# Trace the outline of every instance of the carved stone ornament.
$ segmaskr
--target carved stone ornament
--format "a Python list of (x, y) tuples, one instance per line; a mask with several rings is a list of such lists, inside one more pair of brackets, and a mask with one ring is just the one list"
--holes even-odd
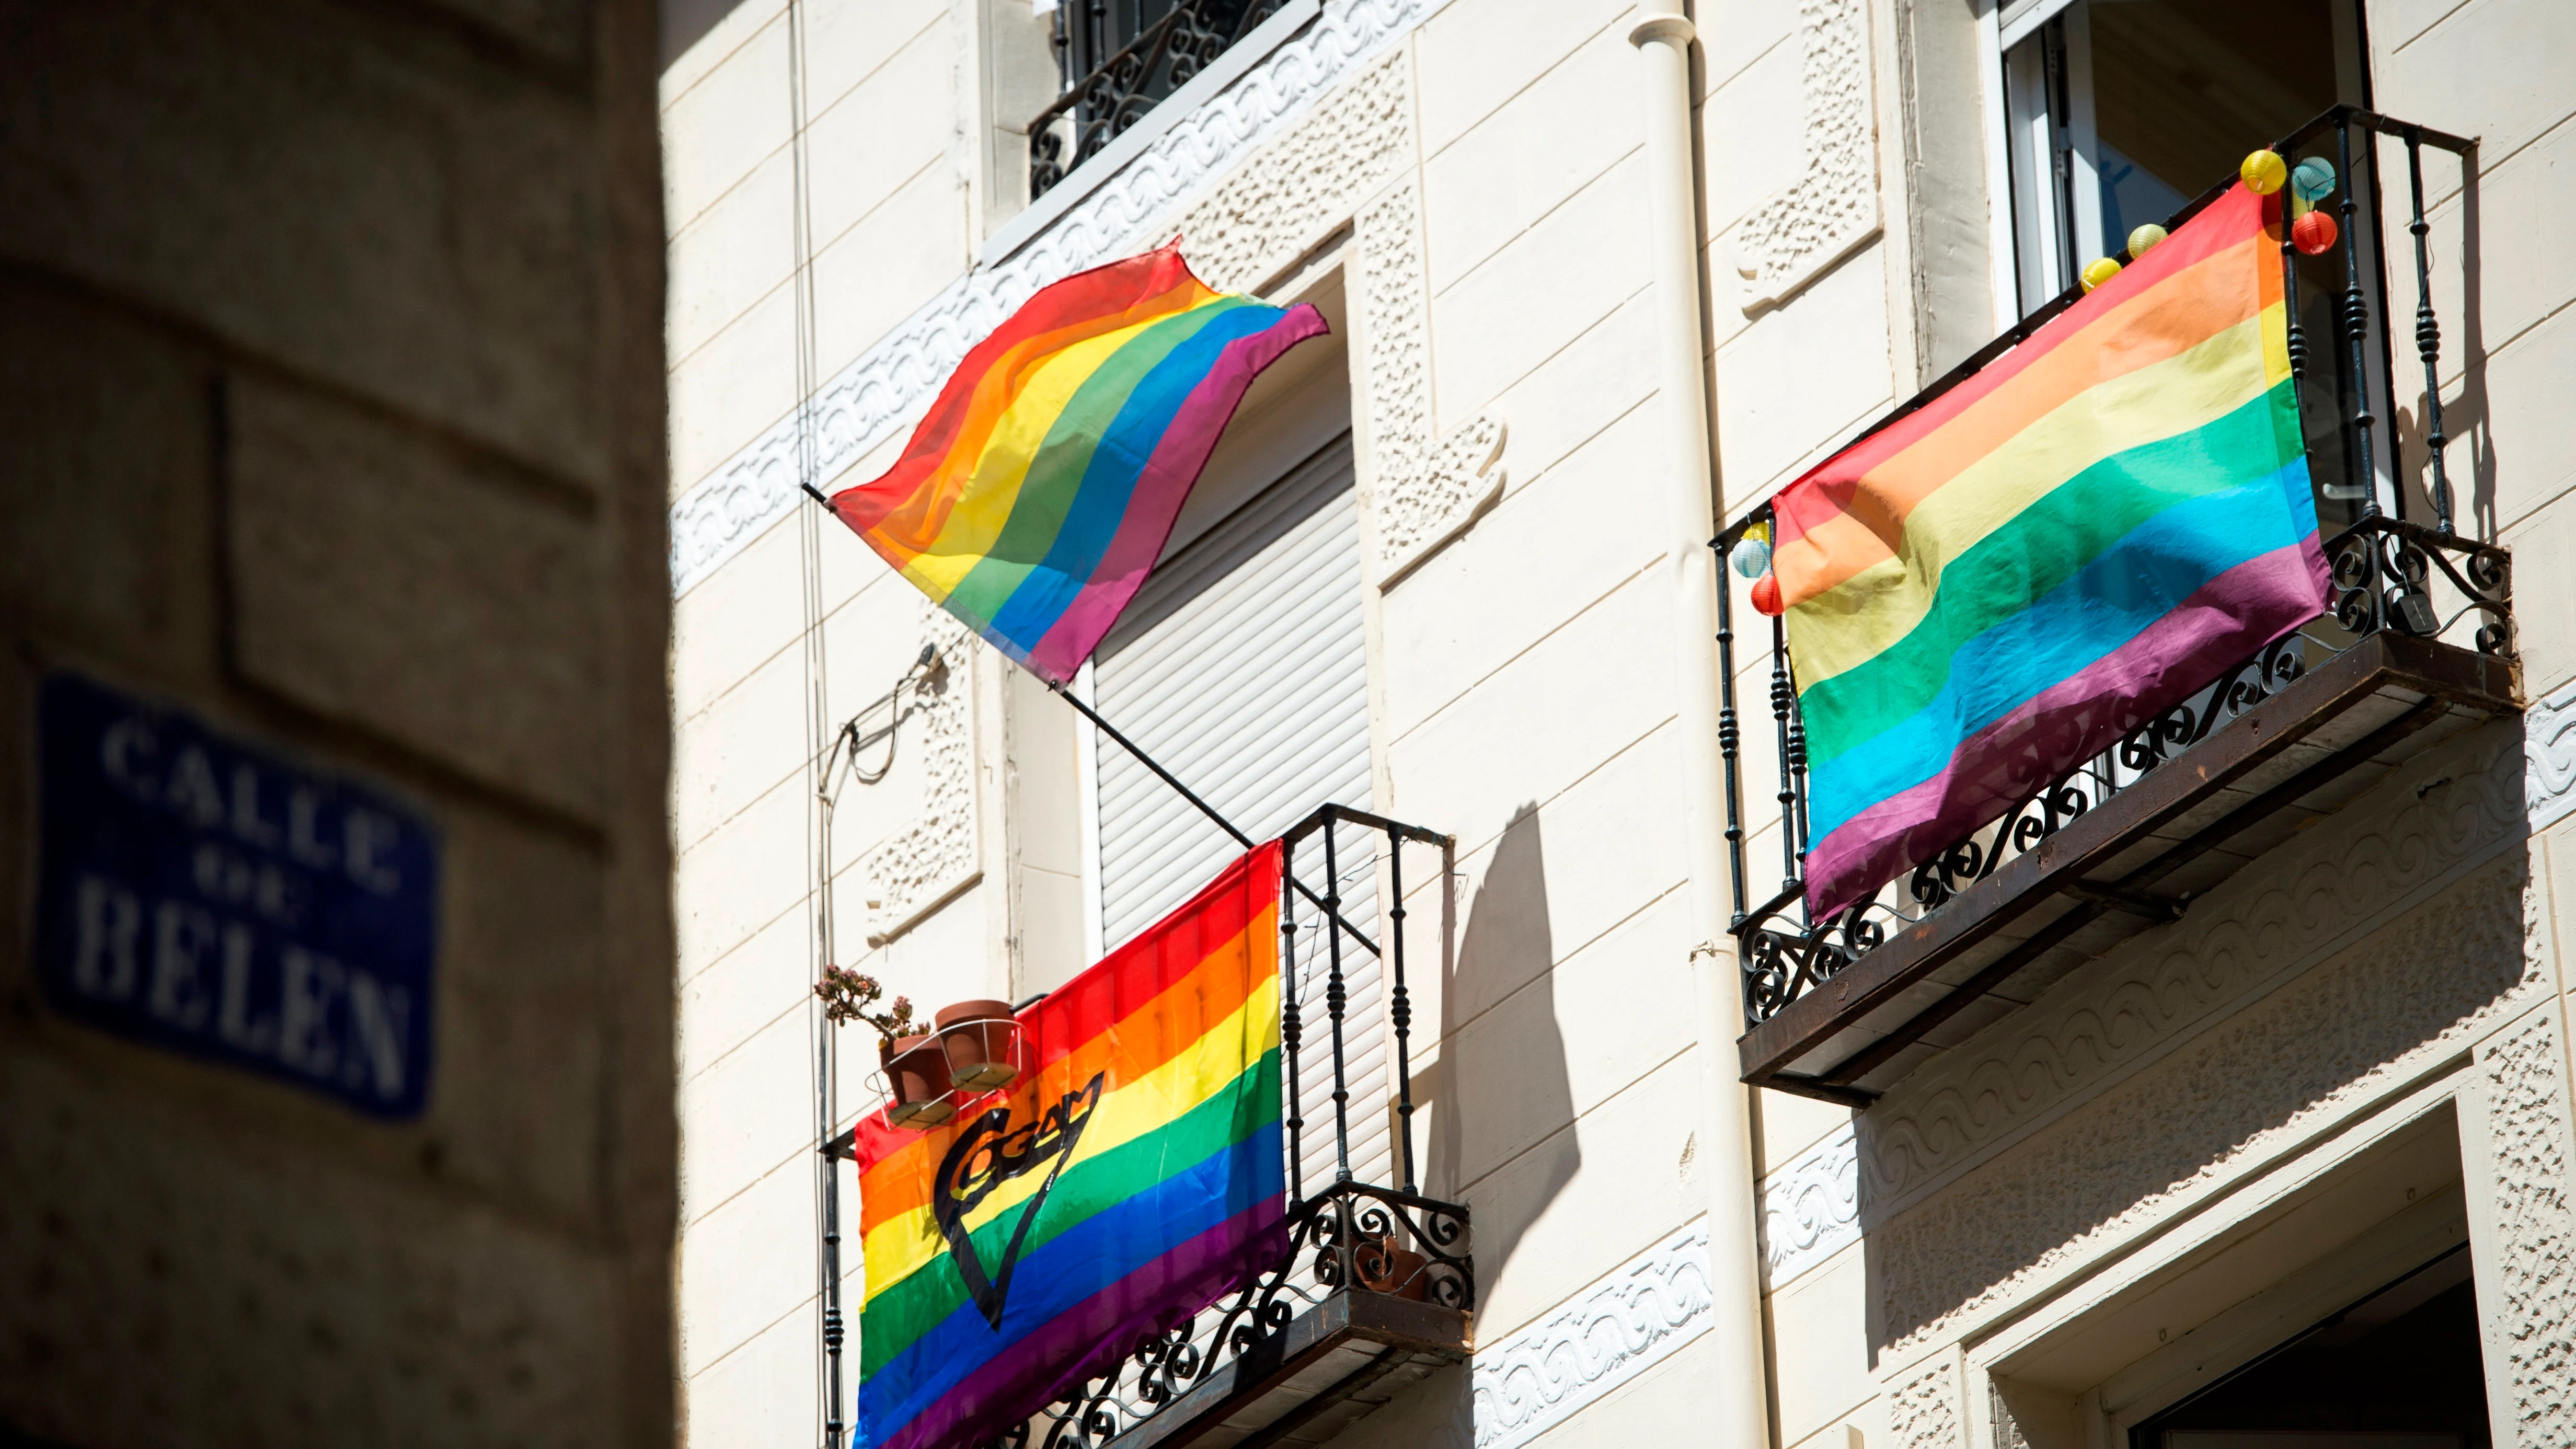
[(1964, 1449), (1957, 1366), (1946, 1352), (1937, 1361), (1922, 1367), (1892, 1390), (1889, 1396), (1889, 1422), (1891, 1443), (1898, 1449)]
[(2370, 792), (2342, 814), (2355, 828), (2304, 830), (2272, 856), (2213, 891), (2176, 927), (2144, 936), (2067, 977), (2036, 1003), (1897, 1084), (1862, 1120), (1860, 1160), (1874, 1214), (1893, 1215), (2168, 1050), (2180, 1033), (2262, 986), (2307, 969), (2515, 846), (2524, 834), (2520, 753), (2495, 730), (2472, 737)]
[(2147, 1229), (2213, 1198), (2273, 1157), (2367, 1111), (2445, 1053), (2459, 1051), (2527, 1000), (2521, 859), (2496, 861), (2411, 914), (2257, 1000), (2236, 1007), (2154, 1065), (1905, 1215), (1871, 1230), (1883, 1270), (1875, 1287), (1887, 1339), (1899, 1354), (1974, 1328), (2119, 1250)]
[(1427, 285), (1418, 188), (1406, 183), (1370, 205), (1357, 219), (1361, 300), (1367, 324), (1364, 375), (1372, 473), (1370, 490), (1378, 588), (1390, 587), (1442, 546), (1460, 535), (1500, 498), (1507, 480), (1500, 458), (1506, 435), (1505, 421), (1496, 409), (1477, 414), (1435, 445), (1430, 384)]
[(2527, 889), (2518, 740), (2491, 728), (2423, 761), (2211, 893), (2173, 930), (2151, 934), (2066, 978), (2044, 1000), (1902, 1083), (1859, 1121), (1883, 1342), (1899, 1356), (1990, 1319), (2232, 1182), (2269, 1154), (2368, 1108), (2440, 1052), (2460, 1050), (2546, 989), (2549, 927)]
[(2576, 1444), (2576, 1201), (2571, 1201), (2569, 1100), (2557, 1008), (2553, 1005), (2532, 1013), (2479, 1051), (2477, 1066), (2482, 1088), (2496, 1245), (2488, 1277), (2502, 1289), (2501, 1307), (2486, 1305), (2487, 1280), (2479, 1284), (2491, 1352), (2502, 1349), (2502, 1373), (2490, 1362), (2490, 1377), (2509, 1383), (2515, 1445), (2531, 1448)]
[(1765, 1290), (1781, 1286), (1860, 1239), (1859, 1177), (1856, 1134), (1848, 1123), (1761, 1184), (1761, 1233)]
[[(819, 389), (806, 406), (817, 448), (817, 478), (829, 481), (916, 419), (966, 352), (1045, 284), (1180, 235), (1200, 274), (1217, 287), (1254, 286), (1351, 217), (1353, 208), (1413, 159), (1411, 107), (1403, 55), (1386, 55), (1390, 43), (1439, 9), (1445, 0), (1328, 0), (1319, 19), (1171, 125), (1154, 142), (1007, 259), (954, 280)], [(671, 569), (675, 594), (684, 593), (788, 511), (797, 498), (798, 416), (789, 414), (675, 503), (671, 515)], [(1186, 202), (1217, 177), (1227, 177), (1214, 195), (1181, 215)]]
[(2525, 803), (2531, 827), (2537, 833), (2576, 812), (2576, 683), (2569, 684), (2555, 694), (2534, 703), (2525, 716), (2526, 754)]
[(1799, 8), (1800, 88), (1803, 129), (1801, 179), (1760, 203), (1736, 228), (1733, 245), (1744, 311), (1753, 312), (1782, 302), (1880, 232), (1878, 173), (1868, 13), (1862, 0), (1801, 0)]
[(1519, 1449), (1707, 1331), (1713, 1319), (1706, 1229), (1695, 1223), (1639, 1254), (1548, 1315), (1500, 1343), (1478, 1346), (1471, 1372), (1475, 1449)]
[(866, 906), (865, 936), (870, 947), (883, 946), (976, 882), (981, 874), (981, 815), (978, 785), (974, 661), (977, 648), (964, 626), (925, 598), (920, 601), (923, 636), (938, 648), (943, 682), (936, 691), (915, 694), (916, 710), (903, 721), (921, 760), (922, 795), (897, 832), (861, 855), (858, 865)]

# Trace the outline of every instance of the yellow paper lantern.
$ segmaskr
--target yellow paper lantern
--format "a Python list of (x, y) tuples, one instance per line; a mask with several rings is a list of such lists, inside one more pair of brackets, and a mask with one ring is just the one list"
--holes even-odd
[(2250, 153), (2240, 165), (2240, 178), (2249, 190), (2261, 195), (2269, 195), (2279, 190), (2287, 179), (2288, 169), (2284, 161), (2276, 152), (2266, 149)]
[(2088, 264), (2082, 271), (2080, 275), (2084, 289), (2088, 292), (2107, 282), (2123, 269), (2114, 258), (2101, 257)]
[(2167, 238), (2168, 233), (2162, 226), (2151, 223), (2136, 227), (2129, 235), (2127, 242), (2127, 252), (2133, 260), (2142, 258), (2147, 251)]

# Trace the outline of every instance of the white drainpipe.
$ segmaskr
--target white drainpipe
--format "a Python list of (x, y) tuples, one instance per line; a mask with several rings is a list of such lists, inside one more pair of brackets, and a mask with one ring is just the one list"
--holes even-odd
[(1704, 1098), (1698, 1149), (1707, 1200), (1715, 1366), (1706, 1423), (1714, 1449), (1769, 1449), (1768, 1373), (1761, 1325), (1749, 1092), (1736, 1078), (1736, 965), (1726, 929), (1731, 911), (1723, 853), (1715, 628), (1711, 439), (1704, 368), (1690, 54), (1695, 27), (1676, 7), (1651, 5), (1628, 36), (1640, 54), (1650, 214), (1648, 232), (1656, 290), (1658, 372), (1670, 496), (1668, 568), (1672, 586), (1678, 722), (1690, 881), (1692, 950), (1699, 991), (1699, 1040)]

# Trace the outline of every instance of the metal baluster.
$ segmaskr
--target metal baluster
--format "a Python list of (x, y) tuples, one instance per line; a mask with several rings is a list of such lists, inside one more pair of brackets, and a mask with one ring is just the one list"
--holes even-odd
[(1392, 937), (1391, 958), (1393, 978), (1389, 1012), (1396, 1040), (1401, 1179), (1403, 1190), (1409, 1194), (1417, 1191), (1410, 1129), (1414, 1106), (1410, 1085), (1409, 1050), (1410, 1006), (1405, 974), (1405, 899), (1401, 882), (1400, 864), (1403, 838), (1391, 829), (1387, 836), (1389, 848), (1389, 884), (1392, 900), (1388, 932)]
[(1731, 587), (1726, 577), (1726, 561), (1721, 553), (1716, 592), (1721, 699), (1719, 734), (1724, 774), (1727, 817), (1726, 837), (1729, 849), (1733, 903), (1731, 926), (1740, 926), (1747, 912), (1747, 872), (1743, 849), (1745, 836), (1741, 818), (1741, 773), (1738, 718), (1732, 653)]
[(2299, 303), (2296, 259), (2298, 255), (2290, 232), (2289, 195), (2286, 188), (2281, 194), (2281, 231), (2280, 250), (2283, 274), (2284, 310), (2287, 329), (2286, 350), (2294, 384), (2293, 398), (2299, 397), (2298, 387), (2305, 377), (2306, 345)]
[(1337, 1163), (1336, 1183), (1352, 1180), (1349, 1159), (1344, 1021), (1346, 993), (1340, 946), (1339, 878), (1337, 866), (1335, 821), (1328, 817), (1323, 828), (1326, 870), (1325, 927), (1328, 943), (1328, 977), (1327, 1004), (1332, 1046)]
[(1793, 701), (1789, 684), (1783, 624), (1779, 616), (1774, 616), (1771, 624), (1773, 668), (1770, 689), (1779, 756), (1780, 786), (1776, 796), (1780, 811), (1784, 893), (1799, 886), (1800, 851), (1796, 825), (1795, 793), (1791, 773), (1791, 708)]
[(2353, 411), (2350, 418), (2361, 479), (2365, 486), (2364, 518), (2379, 517), (2372, 429), (2376, 421), (2369, 402), (2367, 344), (2368, 317), (2354, 225), (2357, 190), (2351, 164), (2350, 121), (2338, 118), (2336, 130), (2342, 199), (2339, 206), (2347, 278), (2342, 300), (2342, 323), (2352, 375)]
[(1293, 877), (1293, 839), (1282, 843), (1282, 885), (1279, 908), (1281, 940), (1282, 1032), (1288, 1095), (1286, 1125), (1291, 1204), (1302, 1201), (1302, 1116), (1299, 1067), (1300, 1025), (1295, 964), (1294, 929), (1295, 894), (1287, 885)]
[(2449, 536), (2454, 530), (2452, 495), (2444, 458), (2447, 439), (2442, 418), (2438, 369), (2439, 339), (2437, 320), (2430, 304), (2428, 225), (2425, 215), (2421, 159), (2422, 127), (2409, 125), (2406, 136), (2412, 215), (2409, 229), (2414, 239), (2417, 290), (2416, 341), (2425, 371), (2425, 422), (2432, 496), (2438, 532)]

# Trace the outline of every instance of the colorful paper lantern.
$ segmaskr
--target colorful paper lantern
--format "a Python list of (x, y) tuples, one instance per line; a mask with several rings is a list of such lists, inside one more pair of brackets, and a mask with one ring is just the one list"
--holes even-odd
[(2083, 268), (2079, 278), (2087, 293), (2105, 283), (2120, 272), (2121, 267), (2118, 261), (2109, 257), (2100, 257)]
[(2313, 203), (2328, 195), (2336, 188), (2336, 173), (2334, 165), (2324, 158), (2308, 158), (2298, 163), (2291, 173), (2290, 185), (2294, 194), (2301, 200)]
[(2142, 258), (2148, 250), (2165, 240), (2168, 234), (2162, 226), (2151, 223), (2136, 227), (2129, 235), (2127, 242), (2127, 252), (2133, 260)]
[(1751, 601), (1758, 612), (1764, 615), (1776, 617), (1784, 611), (1778, 581), (1775, 575), (1766, 573), (1763, 577), (1755, 582), (1751, 590)]
[(2338, 227), (2330, 214), (2320, 210), (2312, 210), (2296, 218), (2291, 225), (2291, 237), (2293, 244), (2302, 254), (2314, 256), (2324, 253), (2336, 243), (2339, 235)]
[(1730, 564), (1739, 575), (1748, 579), (1758, 579), (1770, 570), (1771, 550), (1769, 544), (1761, 539), (1747, 536), (1739, 541), (1729, 555)]
[(2260, 195), (2268, 195), (2280, 189), (2287, 177), (2287, 167), (2280, 155), (2268, 149), (2251, 152), (2240, 165), (2240, 179), (2249, 190)]

